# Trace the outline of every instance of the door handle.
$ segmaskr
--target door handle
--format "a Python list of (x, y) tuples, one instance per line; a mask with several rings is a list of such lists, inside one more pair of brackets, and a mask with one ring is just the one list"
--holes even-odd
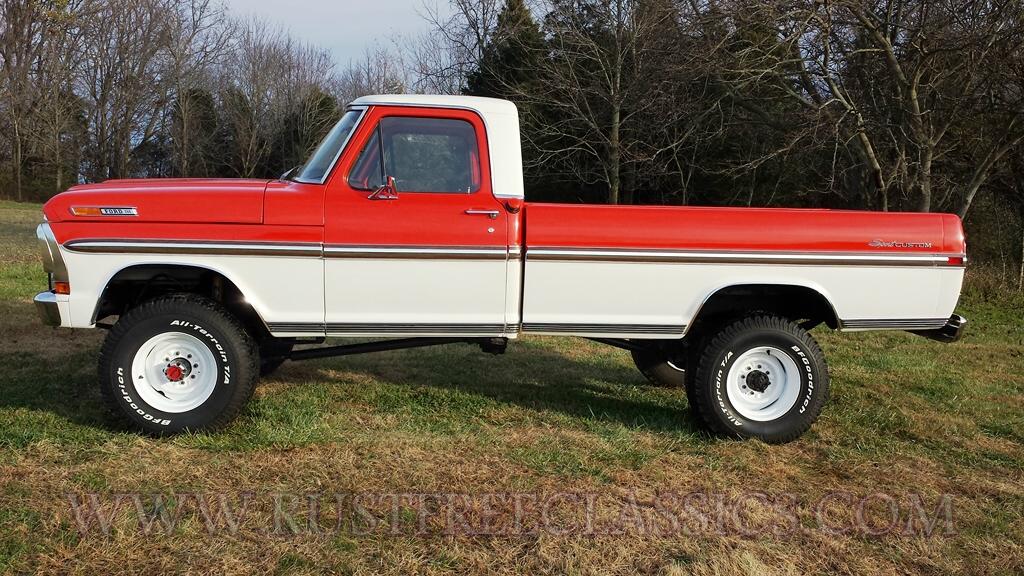
[(487, 215), (491, 219), (496, 219), (499, 214), (499, 210), (473, 209), (467, 209), (464, 214), (473, 215)]

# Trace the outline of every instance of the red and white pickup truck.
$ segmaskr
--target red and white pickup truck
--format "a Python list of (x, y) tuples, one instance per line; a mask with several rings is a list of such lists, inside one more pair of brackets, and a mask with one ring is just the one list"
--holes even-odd
[[(966, 240), (956, 215), (787, 209), (557, 205), (524, 203), (518, 113), (510, 101), (456, 96), (391, 95), (357, 98), (305, 164), (276, 180), (118, 180), (76, 186), (47, 202), (38, 232), (51, 287), (34, 299), (45, 322), (55, 326), (110, 329), (99, 360), (101, 388), (112, 407), (145, 431), (160, 434), (216, 428), (232, 420), (252, 394), (257, 378), (285, 361), (463, 341), (497, 354), (522, 334), (582, 336), (631, 351), (639, 369), (655, 384), (685, 386), (692, 408), (714, 432), (775, 442), (791, 441), (809, 428), (828, 398), (829, 374), (821, 351), (807, 330), (822, 323), (837, 330), (907, 330), (947, 342), (957, 339), (966, 321), (954, 314), (964, 273)], [(292, 347), (330, 337), (392, 338), (330, 347)]]

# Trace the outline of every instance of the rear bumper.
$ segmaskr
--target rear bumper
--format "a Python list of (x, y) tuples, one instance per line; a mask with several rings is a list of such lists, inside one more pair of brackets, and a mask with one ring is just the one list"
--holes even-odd
[(963, 317), (954, 313), (943, 327), (932, 330), (911, 331), (912, 333), (941, 342), (948, 343), (955, 342), (961, 338), (968, 321)]
[(37, 311), (44, 325), (51, 326), (60, 326), (62, 322), (61, 319), (60, 308), (56, 296), (53, 292), (48, 291), (37, 294), (34, 298), (34, 301)]

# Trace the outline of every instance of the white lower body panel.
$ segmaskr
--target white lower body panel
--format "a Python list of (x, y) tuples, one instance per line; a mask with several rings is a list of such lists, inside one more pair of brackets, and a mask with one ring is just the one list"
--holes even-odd
[(507, 307), (508, 259), (412, 259), (390, 258), (327, 258), (325, 262), (326, 302), (326, 332), (332, 336), (513, 336), (518, 330), (517, 320), (509, 321)]
[(931, 322), (948, 319), (956, 305), (963, 277), (963, 268), (928, 266), (807, 265), (579, 261), (535, 260), (527, 259), (523, 303), (523, 328), (525, 332), (630, 338), (661, 338), (682, 337), (704, 303), (719, 290), (732, 286), (758, 284), (802, 286), (817, 291), (831, 303), (841, 323), (860, 320), (864, 329), (907, 329), (897, 322), (886, 324), (886, 320), (908, 321), (907, 326), (916, 328), (914, 320)]
[[(97, 320), (94, 316), (97, 304), (107, 284), (120, 271), (135, 265), (176, 265), (205, 268), (223, 275), (235, 285), (267, 325), (278, 323), (322, 324), (324, 316), (323, 261), (317, 257), (259, 256), (193, 254), (111, 254), (74, 252), (62, 248), (62, 254), (70, 274), (71, 295), (68, 299), (68, 327), (92, 327)], [(281, 335), (309, 335), (309, 333), (282, 333)]]

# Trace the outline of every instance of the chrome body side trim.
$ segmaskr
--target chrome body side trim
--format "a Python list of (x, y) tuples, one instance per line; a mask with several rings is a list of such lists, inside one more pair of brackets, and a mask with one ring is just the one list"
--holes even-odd
[(488, 259), (506, 259), (508, 255), (508, 249), (504, 246), (395, 246), (331, 245), (324, 245), (324, 254), (325, 258), (386, 258), (409, 259), (471, 259), (475, 260)]
[(886, 329), (899, 330), (924, 330), (939, 329), (946, 325), (949, 320), (948, 318), (940, 318), (936, 319), (840, 319), (840, 329), (849, 330)]
[(327, 323), (326, 332), (330, 335), (361, 334), (371, 333), (376, 334), (414, 334), (418, 333), (429, 334), (475, 334), (484, 335), (501, 334), (505, 332), (505, 324), (457, 324), (435, 323)]
[(68, 242), (65, 247), (73, 252), (94, 253), (202, 254), (219, 255), (348, 258), (425, 259), (506, 259), (510, 254), (505, 246), (396, 246), (326, 245), (311, 243), (246, 242), (189, 240), (179, 241), (111, 239), (83, 239)]
[[(318, 243), (299, 243), (185, 240), (174, 241), (154, 240), (98, 239), (73, 240), (64, 244), (67, 249), (76, 252), (111, 253), (208, 254), (226, 255), (346, 258), (447, 259), (518, 259), (524, 251), (520, 246), (474, 246), (322, 245)], [(548, 248), (546, 248), (528, 248), (525, 252), (527, 260), (542, 261), (627, 262), (747, 264), (862, 266), (939, 266), (955, 268), (963, 266), (949, 263), (949, 258), (962, 256), (930, 254), (909, 254), (762, 252)], [(56, 241), (43, 235), (50, 229), (44, 223), (37, 231), (41, 241), (59, 258)]]
[(343, 336), (357, 334), (377, 334), (381, 335), (398, 334), (446, 334), (491, 336), (518, 331), (518, 325), (492, 324), (457, 324), (435, 323), (295, 323), (280, 322), (267, 324), (269, 331), (275, 333), (325, 334), (333, 336)]
[(744, 264), (897, 266), (940, 266), (963, 267), (949, 264), (949, 257), (964, 258), (962, 254), (951, 255), (906, 253), (839, 252), (735, 251), (724, 250), (720, 251), (658, 249), (579, 248), (569, 247), (527, 247), (526, 260), (613, 262), (703, 263)]
[(685, 332), (685, 325), (652, 325), (630, 324), (583, 324), (561, 323), (538, 323), (524, 322), (521, 329), (525, 333), (550, 333), (591, 334), (652, 334), (680, 336)]
[(204, 241), (194, 240), (180, 241), (99, 239), (69, 241), (64, 245), (67, 249), (75, 252), (94, 253), (136, 253), (159, 254), (198, 254), (258, 256), (321, 257), (323, 247), (318, 243), (237, 242), (229, 241)]
[(322, 323), (296, 323), (279, 322), (275, 323), (266, 323), (267, 329), (272, 333), (306, 333), (323, 335), (325, 331), (325, 325)]

